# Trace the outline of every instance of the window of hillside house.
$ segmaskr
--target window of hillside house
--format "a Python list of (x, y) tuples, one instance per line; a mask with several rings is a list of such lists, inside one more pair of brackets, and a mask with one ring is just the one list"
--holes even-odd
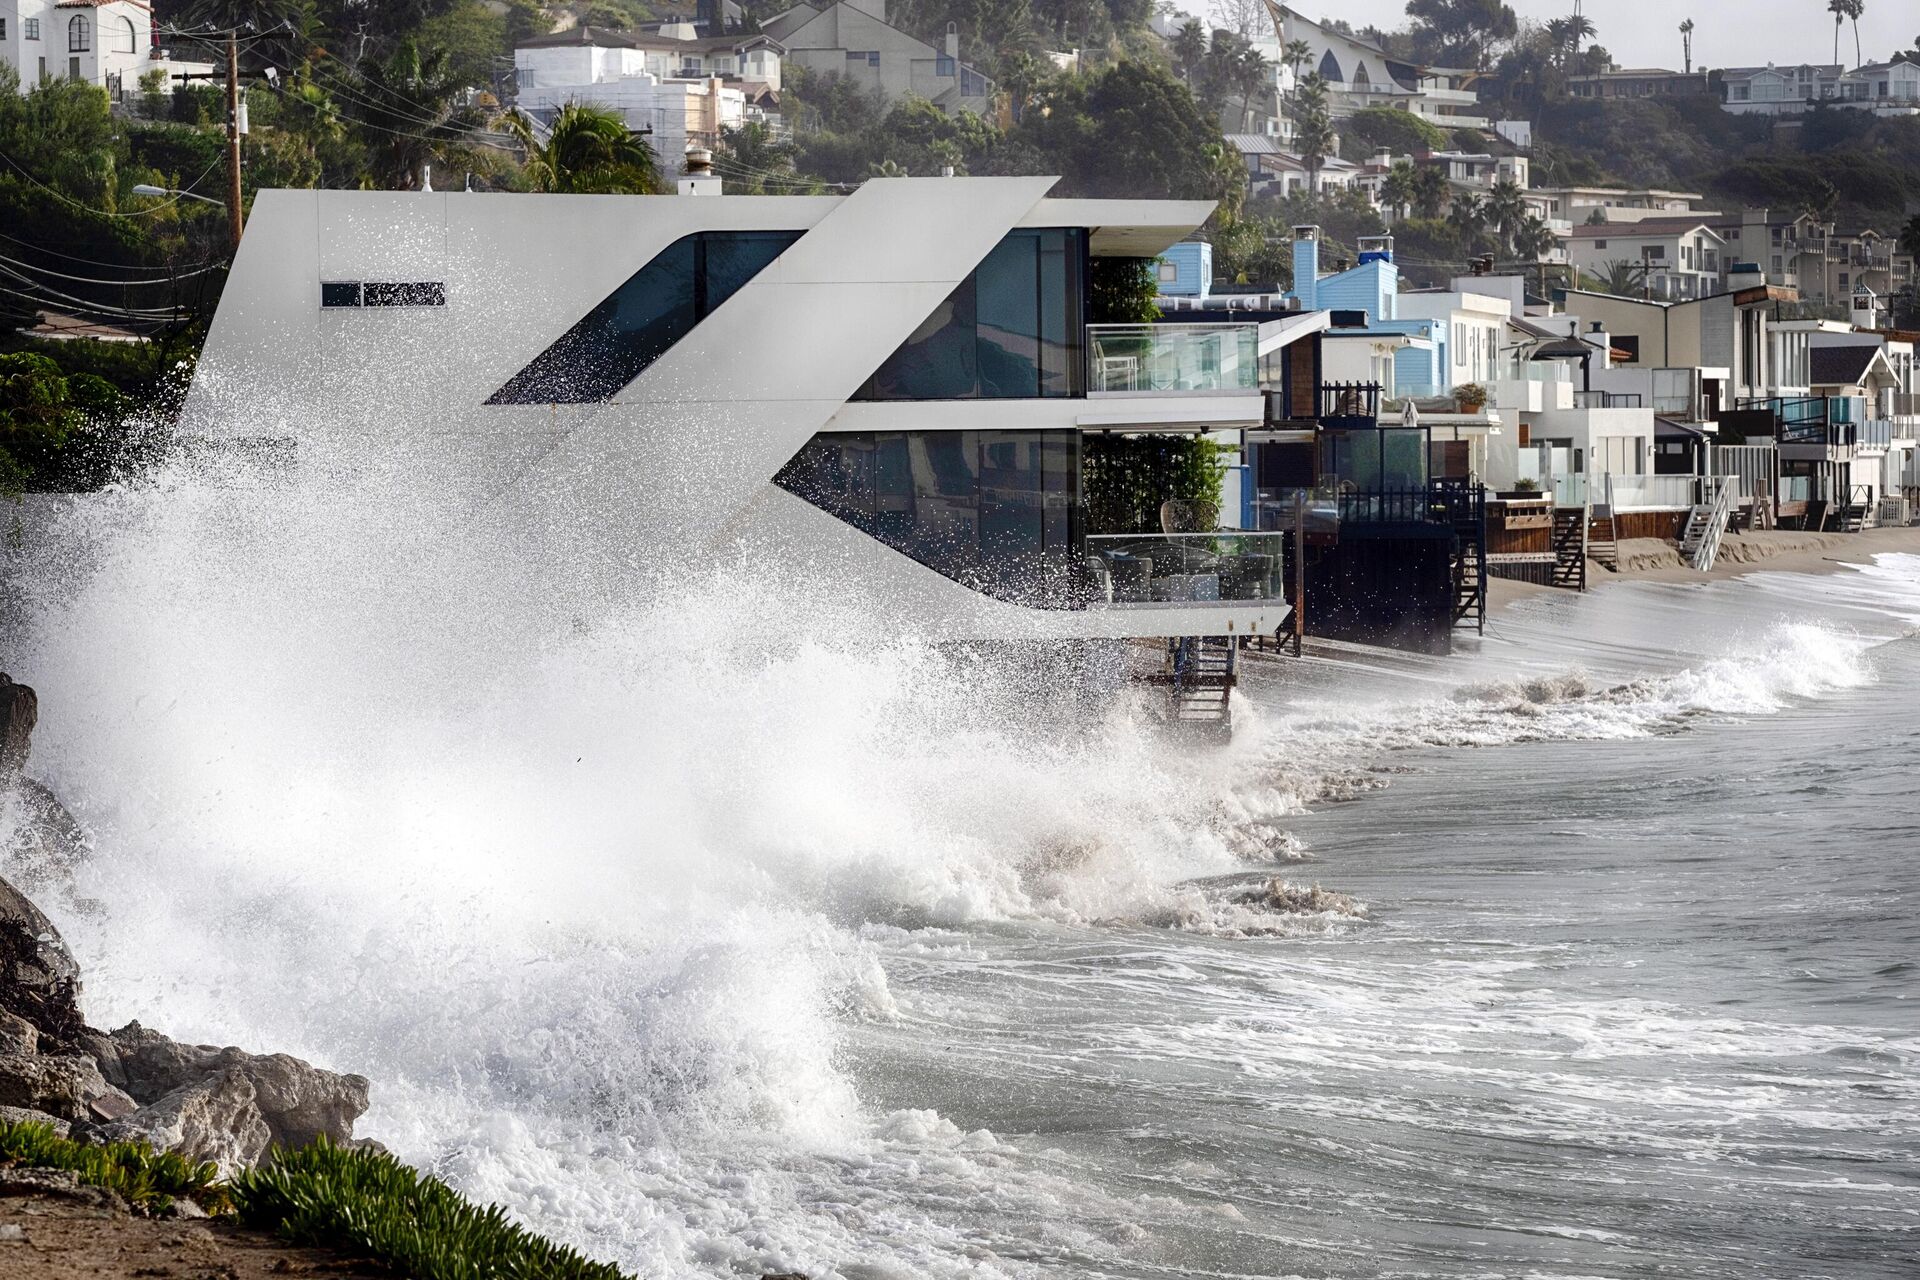
[(1604, 239), (1596, 239), (1593, 246), (1597, 249), (1605, 249), (1607, 246), (1607, 241)]
[(1666, 259), (1665, 246), (1661, 245), (1652, 245), (1646, 247), (1646, 254), (1649, 259), (1663, 261)]
[(69, 21), (69, 53), (91, 52), (91, 23), (85, 15), (77, 15)]
[(1178, 281), (1178, 268), (1176, 264), (1162, 260), (1158, 265), (1157, 269), (1159, 281), (1163, 283), (1173, 283)]
[(29, 41), (41, 41), (41, 21), (37, 18), (23, 19), (23, 39)]
[(137, 26), (131, 18), (121, 18), (118, 31), (117, 52), (136, 54), (139, 50), (139, 42)]
[(936, 75), (943, 78), (953, 78), (957, 73), (957, 60), (944, 54), (936, 55)]
[(1344, 77), (1341, 67), (1330, 48), (1324, 54), (1318, 69), (1322, 78), (1330, 82), (1344, 82)]

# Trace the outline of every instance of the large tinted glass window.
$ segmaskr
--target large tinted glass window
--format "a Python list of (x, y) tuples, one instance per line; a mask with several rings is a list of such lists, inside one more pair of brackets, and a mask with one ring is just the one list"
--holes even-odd
[(799, 232), (709, 232), (686, 237), (667, 247), (497, 392), (488, 403), (585, 403), (609, 400), (798, 239)]
[(1085, 233), (1075, 229), (1042, 229), (1011, 232), (886, 361), (856, 398), (870, 400), (1029, 398), (1077, 395), (1082, 392)]
[(1079, 506), (1079, 437), (1072, 431), (834, 433), (817, 435), (776, 477), (776, 483), (939, 572), (1000, 598), (1057, 607), (1068, 602), (1073, 567), (1085, 549)]

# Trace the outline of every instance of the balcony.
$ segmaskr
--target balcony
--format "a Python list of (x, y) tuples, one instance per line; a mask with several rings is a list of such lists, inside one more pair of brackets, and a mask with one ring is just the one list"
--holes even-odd
[(1087, 327), (1090, 394), (1257, 394), (1259, 390), (1258, 325), (1249, 323), (1096, 325)]
[(1595, 390), (1576, 390), (1573, 394), (1574, 407), (1582, 409), (1631, 408), (1644, 408), (1644, 397), (1639, 393), (1632, 393)]
[(1283, 601), (1283, 533), (1262, 533), (1148, 534), (1089, 535), (1087, 553), (1100, 581), (1095, 593), (1116, 605), (1142, 605), (1230, 601)]

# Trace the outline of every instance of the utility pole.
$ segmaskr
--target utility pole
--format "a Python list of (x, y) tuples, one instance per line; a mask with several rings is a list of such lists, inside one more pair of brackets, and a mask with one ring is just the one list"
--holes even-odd
[(241, 137), (239, 127), (239, 87), (236, 31), (229, 31), (227, 54), (227, 84), (229, 193), (228, 200), (232, 246), (237, 252), (243, 232), (242, 174), (241, 169)]

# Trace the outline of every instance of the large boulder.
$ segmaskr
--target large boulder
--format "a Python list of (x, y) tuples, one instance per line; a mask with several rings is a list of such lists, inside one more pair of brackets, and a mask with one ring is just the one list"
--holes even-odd
[(213, 1161), (226, 1177), (259, 1163), (275, 1143), (274, 1134), (261, 1109), (258, 1091), (243, 1070), (233, 1069), (183, 1085), (122, 1119), (87, 1127), (86, 1136), (97, 1141), (145, 1141), (158, 1150), (174, 1152), (192, 1161)]
[(82, 1054), (42, 1055), (36, 1054), (0, 1054), (0, 1105), (44, 1113), (71, 1121), (97, 1121), (125, 1115), (136, 1109), (133, 1100), (105, 1080), (95, 1060)]
[(252, 1091), (251, 1105), (266, 1128), (266, 1140), (273, 1145), (301, 1147), (322, 1136), (342, 1144), (351, 1139), (353, 1123), (368, 1107), (368, 1081), (361, 1075), (331, 1073), (285, 1054), (252, 1055), (238, 1048), (183, 1044), (134, 1022), (106, 1036), (94, 1032), (84, 1041), (107, 1079), (148, 1109), (168, 1103), (178, 1109), (178, 1094), (230, 1077), (244, 1080)]

